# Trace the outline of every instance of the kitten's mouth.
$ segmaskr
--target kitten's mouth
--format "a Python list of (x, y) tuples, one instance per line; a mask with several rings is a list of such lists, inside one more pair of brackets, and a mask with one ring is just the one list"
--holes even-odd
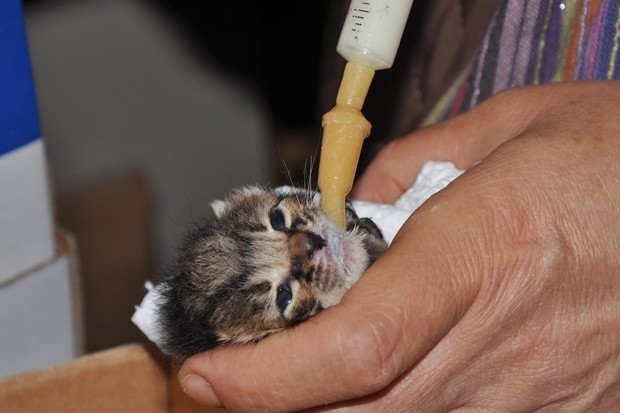
[(345, 236), (345, 232), (340, 233), (336, 246), (340, 248), (336, 248), (335, 260), (341, 265), (343, 272), (347, 275), (349, 275), (349, 270), (351, 262), (351, 257), (350, 244), (349, 240)]
[(334, 231), (330, 233), (326, 240), (326, 246), (320, 251), (320, 265), (324, 268), (321, 272), (321, 277), (317, 282), (317, 287), (325, 291), (330, 289), (337, 285), (349, 287), (359, 278), (364, 268), (367, 259), (365, 255), (359, 254), (363, 247), (357, 243), (352, 233), (348, 232)]

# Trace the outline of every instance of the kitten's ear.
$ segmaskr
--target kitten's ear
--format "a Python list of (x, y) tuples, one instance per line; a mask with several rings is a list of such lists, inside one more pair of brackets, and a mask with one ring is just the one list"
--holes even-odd
[(246, 186), (241, 188), (236, 192), (246, 197), (256, 196), (259, 195), (265, 191), (260, 187), (258, 186)]
[(223, 214), (227, 206), (226, 202), (222, 200), (216, 200), (211, 203), (211, 206), (217, 218), (221, 218), (222, 214)]

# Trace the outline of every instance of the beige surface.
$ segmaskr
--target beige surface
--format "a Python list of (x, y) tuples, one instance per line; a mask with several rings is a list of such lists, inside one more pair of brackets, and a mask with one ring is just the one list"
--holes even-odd
[(154, 413), (167, 411), (167, 392), (164, 372), (145, 348), (138, 346), (127, 346), (81, 358), (69, 363), (39, 371), (9, 378), (0, 382), (0, 405), (3, 411), (24, 413), (37, 412), (88, 412), (92, 413), (103, 412), (150, 412)]
[(164, 412), (181, 413), (195, 412), (206, 413), (222, 413), (223, 409), (205, 408), (194, 403), (184, 394), (178, 386), (175, 372), (169, 373), (161, 354), (148, 347), (133, 344), (119, 347), (80, 358), (65, 364), (0, 380), (0, 410), (4, 412), (36, 413), (70, 413), (74, 412), (103, 413), (115, 412), (156, 413)]

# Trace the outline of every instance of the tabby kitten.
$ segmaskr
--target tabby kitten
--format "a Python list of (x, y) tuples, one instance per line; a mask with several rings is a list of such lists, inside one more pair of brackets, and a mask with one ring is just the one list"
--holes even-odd
[(358, 218), (349, 203), (346, 209), (346, 231), (340, 231), (318, 206), (318, 195), (309, 191), (288, 187), (273, 189), (247, 187), (233, 192), (227, 199), (212, 204), (215, 216), (197, 226), (180, 248), (176, 265), (158, 287), (160, 294), (158, 308), (163, 351), (179, 362), (198, 352), (226, 343), (255, 342), (274, 332), (296, 325), (326, 308), (339, 303), (344, 294), (361, 275), (388, 248), (378, 228), (369, 218)]

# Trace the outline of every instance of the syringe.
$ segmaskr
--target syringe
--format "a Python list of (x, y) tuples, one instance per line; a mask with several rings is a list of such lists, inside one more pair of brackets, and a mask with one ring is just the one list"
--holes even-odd
[(335, 223), (344, 229), (345, 225), (345, 198), (352, 186), (363, 142), (370, 132), (371, 126), (361, 113), (362, 107), (375, 71), (391, 67), (393, 63), (412, 4), (414, 0), (352, 0), (338, 43), (337, 50), (347, 61), (336, 100), (336, 106), (323, 116), (323, 134), (318, 177), (318, 185), (321, 191), (321, 207)]

